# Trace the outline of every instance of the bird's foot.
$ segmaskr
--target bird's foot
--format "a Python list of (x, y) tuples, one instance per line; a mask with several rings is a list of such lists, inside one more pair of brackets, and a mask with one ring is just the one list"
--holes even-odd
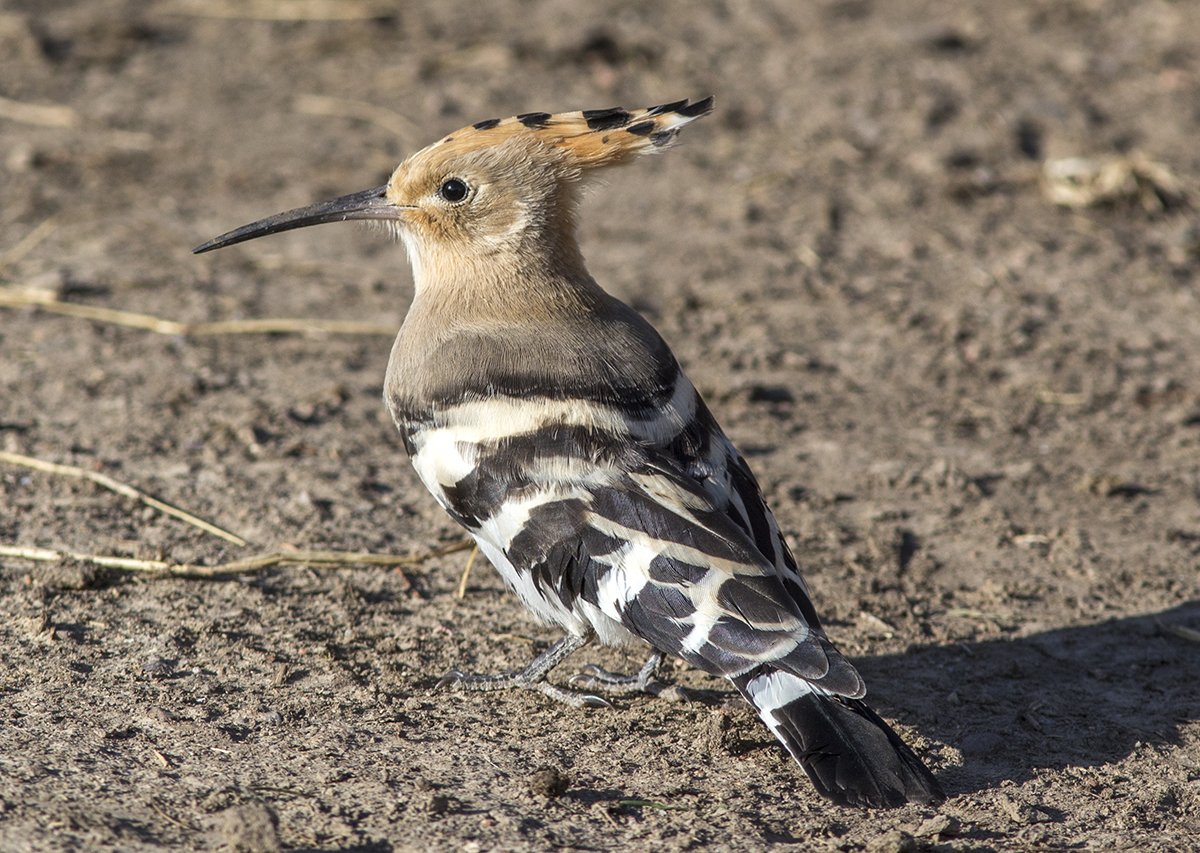
[(611, 703), (599, 696), (567, 690), (552, 684), (546, 680), (547, 674), (566, 657), (586, 643), (583, 639), (569, 636), (556, 643), (523, 670), (507, 674), (495, 675), (466, 674), (456, 670), (450, 671), (438, 681), (433, 690), (451, 686), (470, 691), (487, 691), (511, 689), (535, 690), (557, 701), (575, 708), (611, 708)]
[(578, 708), (611, 708), (611, 703), (599, 696), (575, 692), (558, 687), (545, 680), (544, 674), (536, 678), (525, 677), (525, 671), (509, 674), (493, 675), (466, 674), (452, 669), (435, 684), (434, 690), (450, 687), (471, 691), (487, 691), (511, 689), (522, 689), (538, 691), (556, 701)]
[(613, 673), (594, 665), (589, 664), (580, 672), (568, 679), (571, 685), (614, 694), (625, 694), (639, 692), (674, 701), (686, 701), (686, 697), (680, 688), (655, 680), (654, 675), (662, 660), (662, 655), (655, 652), (635, 675), (628, 675)]

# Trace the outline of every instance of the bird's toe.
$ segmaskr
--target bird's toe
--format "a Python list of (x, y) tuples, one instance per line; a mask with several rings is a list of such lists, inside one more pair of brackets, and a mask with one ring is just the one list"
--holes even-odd
[(457, 684), (466, 677), (464, 673), (456, 670), (452, 670), (444, 674), (434, 686), (432, 690), (437, 691)]

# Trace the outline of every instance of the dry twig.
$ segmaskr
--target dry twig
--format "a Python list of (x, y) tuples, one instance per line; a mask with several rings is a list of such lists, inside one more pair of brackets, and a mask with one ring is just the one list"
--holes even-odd
[[(153, 796), (148, 802), (153, 811), (170, 823), (178, 827), (191, 832), (201, 832), (201, 828), (191, 823), (185, 822), (169, 813)], [(155, 752), (156, 756), (161, 754)]]
[(1177, 625), (1168, 625), (1155, 618), (1155, 625), (1161, 632), (1168, 633), (1179, 638), (1192, 642), (1200, 643), (1200, 631), (1185, 626)]
[(166, 335), (197, 336), (266, 333), (338, 334), (395, 336), (398, 325), (351, 321), (295, 319), (267, 319), (188, 323), (162, 319), (154, 316), (76, 303), (60, 301), (54, 291), (38, 288), (0, 288), (0, 307), (14, 307), (35, 306), (48, 312), (140, 329)]
[(105, 475), (77, 467), (48, 462), (9, 451), (0, 451), (0, 461), (55, 474), (89, 480), (120, 495), (137, 500), (164, 513), (226, 540), (240, 546), (247, 545), (246, 540), (207, 522), (185, 511), (158, 500), (134, 488)]
[(155, 10), (162, 14), (174, 14), (201, 17), (280, 21), (319, 21), (366, 20), (386, 17), (395, 12), (379, 0), (174, 0), (159, 5)]
[(478, 546), (476, 546), (468, 558), (455, 593), (455, 597), (459, 600), (463, 600), (465, 597), (467, 584), (473, 564), (479, 552)]
[(78, 124), (79, 116), (75, 110), (68, 106), (30, 104), (0, 97), (0, 118), (24, 123), (49, 127), (70, 128)]
[(156, 573), (174, 577), (204, 579), (233, 574), (247, 574), (272, 566), (295, 566), (299, 565), (340, 567), (357, 565), (391, 567), (420, 564), (430, 559), (464, 550), (474, 544), (471, 540), (461, 540), (434, 550), (414, 555), (392, 555), (365, 553), (325, 551), (286, 551), (263, 554), (212, 566), (177, 564), (159, 560), (146, 560), (69, 552), (33, 547), (0, 546), (0, 555), (38, 561), (55, 561), (71, 559), (108, 568)]
[(0, 254), (0, 269), (16, 263), (33, 249), (36, 245), (42, 241), (58, 228), (58, 222), (52, 215), (31, 231), (14, 246)]

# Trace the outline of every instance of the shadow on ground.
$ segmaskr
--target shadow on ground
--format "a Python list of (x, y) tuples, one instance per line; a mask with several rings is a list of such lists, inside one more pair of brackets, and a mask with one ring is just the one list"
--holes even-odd
[(992, 788), (1007, 780), (1024, 783), (1046, 768), (1092, 767), (1122, 761), (1141, 744), (1178, 745), (1180, 725), (1200, 718), (1200, 644), (1172, 633), (1173, 627), (1194, 630), (1200, 623), (1200, 601), (1190, 601), (1165, 612), (1043, 632), (1023, 638), (915, 649), (903, 654), (861, 659), (856, 662), (871, 688), (873, 701), (887, 713), (891, 704), (909, 709), (917, 729), (963, 751), (963, 768), (943, 774), (948, 793), (954, 795)]

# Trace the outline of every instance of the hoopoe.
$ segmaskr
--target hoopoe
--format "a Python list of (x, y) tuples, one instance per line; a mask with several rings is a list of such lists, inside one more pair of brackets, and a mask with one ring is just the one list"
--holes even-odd
[(198, 253), (286, 230), (345, 219), (383, 220), (400, 236), (410, 257), (416, 293), (391, 352), (383, 395), (417, 473), (439, 504), (467, 530), (532, 615), (566, 634), (520, 673), (496, 676), (452, 672), (440, 682), (472, 690), (530, 688), (580, 708), (608, 705), (602, 697), (559, 688), (545, 679), (552, 669), (587, 643), (649, 646), (652, 655), (637, 676), (620, 676), (591, 666), (571, 681), (600, 692), (655, 691), (654, 671), (665, 654), (731, 681), (825, 796), (841, 804), (882, 807), (944, 800), (936, 779), (900, 737), (863, 702), (865, 683), (823, 631), (804, 581), (750, 469), (720, 428), (664, 341), (642, 316), (603, 290), (588, 273), (575, 234), (580, 181), (586, 174), (666, 148), (684, 125), (712, 111), (713, 98), (630, 111), (619, 108), (554, 114), (534, 113), (483, 121), (453, 133), (404, 160), (386, 185), (271, 217), (227, 233), (193, 250)]

